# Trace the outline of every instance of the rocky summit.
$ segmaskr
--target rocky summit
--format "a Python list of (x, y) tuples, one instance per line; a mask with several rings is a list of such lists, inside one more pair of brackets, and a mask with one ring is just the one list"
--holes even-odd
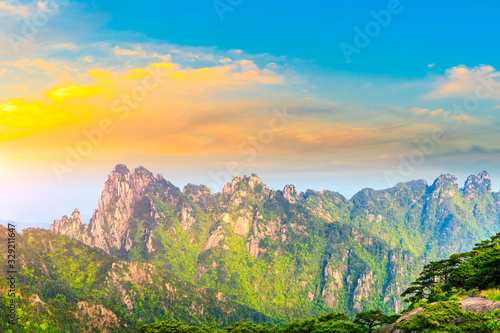
[(385, 190), (363, 189), (349, 200), (337, 192), (308, 190), (300, 194), (292, 184), (282, 190), (269, 189), (256, 175), (237, 177), (225, 185), (221, 193), (213, 193), (207, 186), (190, 184), (181, 190), (159, 175), (155, 175), (141, 166), (130, 172), (126, 166), (119, 164), (108, 177), (92, 218), (84, 225), (78, 211), (52, 223), (50, 230), (106, 252), (123, 260), (141, 260), (163, 269), (196, 286), (217, 290), (240, 303), (273, 318), (290, 319), (336, 311), (352, 314), (374, 308), (397, 313), (403, 309), (401, 294), (428, 261), (446, 257), (453, 253), (471, 249), (473, 244), (500, 231), (500, 195), (492, 190), (491, 180), (486, 172), (468, 178), (463, 188), (459, 187), (457, 179), (450, 175), (439, 176), (431, 186), (422, 180), (407, 182)]

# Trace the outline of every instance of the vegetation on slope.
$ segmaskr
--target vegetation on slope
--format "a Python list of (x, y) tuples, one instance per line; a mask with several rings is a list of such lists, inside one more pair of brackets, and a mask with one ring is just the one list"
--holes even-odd
[[(187, 323), (199, 325), (206, 323), (212, 323), (216, 325), (226, 325), (242, 320), (250, 320), (257, 323), (266, 322), (268, 318), (252, 309), (227, 298), (222, 292), (195, 286), (179, 278), (167, 271), (145, 262), (123, 261), (109, 255), (100, 249), (92, 248), (63, 236), (38, 229), (28, 229), (16, 235), (17, 249), (16, 255), (19, 266), (16, 284), (18, 305), (17, 312), (20, 331), (27, 332), (49, 331), (54, 332), (136, 332), (138, 327), (144, 324), (175, 318)], [(8, 269), (5, 255), (0, 260), (0, 264), (3, 270), (0, 288), (0, 313), (5, 314), (11, 298), (7, 296), (8, 289), (6, 278)], [(0, 244), (7, 244), (5, 227), (0, 227)], [(0, 331), (7, 331), (10, 327), (3, 319), (0, 323)]]

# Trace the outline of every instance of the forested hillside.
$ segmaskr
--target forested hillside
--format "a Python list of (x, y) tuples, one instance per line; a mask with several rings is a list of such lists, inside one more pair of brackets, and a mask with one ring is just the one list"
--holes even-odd
[[(221, 292), (196, 286), (179, 278), (169, 271), (155, 266), (144, 261), (125, 261), (111, 256), (101, 249), (92, 248), (72, 239), (40, 229), (28, 229), (16, 235), (16, 261), (18, 266), (15, 285), (17, 290), (17, 316), (19, 320), (21, 332), (137, 332), (138, 327), (144, 324), (174, 318), (190, 324), (212, 323), (218, 326), (224, 326), (242, 320), (246, 320), (258, 323), (267, 322), (268, 317), (246, 306), (239, 304)], [(2, 318), (7, 318), (7, 308), (10, 304), (8, 275), (7, 255), (3, 255), (0, 259), (2, 270), (2, 277), (0, 284), (1, 310)], [(7, 229), (0, 225), (0, 244), (7, 244)], [(10, 328), (6, 320), (1, 320), (0, 331), (5, 332)]]
[(65, 235), (125, 260), (143, 260), (168, 271), (192, 285), (220, 290), (236, 301), (278, 320), (284, 321), (338, 311), (351, 315), (377, 307), (387, 313), (400, 312), (404, 305), (400, 296), (428, 261), (449, 257), (453, 253), (470, 250), (475, 243), (500, 231), (500, 195), (492, 190), (491, 182), (486, 172), (468, 178), (463, 188), (459, 188), (456, 177), (442, 174), (431, 186), (424, 181), (413, 181), (380, 191), (364, 189), (349, 200), (338, 193), (325, 190), (298, 193), (292, 184), (282, 190), (269, 189), (256, 175), (235, 178), (225, 185), (222, 193), (212, 193), (208, 187), (201, 185), (187, 185), (182, 191), (159, 175), (155, 176), (144, 168), (140, 167), (131, 172), (123, 165), (119, 165), (109, 176), (91, 221), (84, 225), (78, 211), (52, 224), (51, 231)]

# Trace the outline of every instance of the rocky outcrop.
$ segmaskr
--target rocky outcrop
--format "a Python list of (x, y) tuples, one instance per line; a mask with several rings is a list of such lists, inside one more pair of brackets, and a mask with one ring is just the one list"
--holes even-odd
[(211, 203), (210, 199), (212, 195), (212, 192), (210, 188), (204, 185), (197, 185), (189, 184), (184, 187), (183, 192), (185, 194), (194, 202), (199, 205), (204, 207)]
[(478, 297), (471, 297), (460, 301), (463, 311), (469, 311), (477, 313), (484, 314), (499, 308), (500, 302), (496, 302), (496, 303), (491, 300)]
[(79, 238), (82, 234), (84, 230), (82, 223), (82, 219), (79, 211), (76, 208), (69, 219), (66, 215), (61, 218), (61, 220), (56, 220), (52, 222), (50, 229), (51, 232), (58, 233), (67, 236), (71, 238)]
[(356, 288), (354, 289), (353, 296), (353, 307), (356, 311), (361, 312), (363, 311), (363, 299), (368, 300), (371, 293), (380, 294), (380, 290), (377, 290), (377, 286), (374, 277), (373, 271), (369, 271), (368, 273), (364, 274), (358, 279)]
[[(494, 311), (500, 308), (500, 302), (494, 302), (490, 300), (478, 297), (472, 297), (463, 300), (459, 302), (461, 305), (463, 311), (467, 311), (474, 312), (480, 314), (485, 314), (489, 312)], [(407, 321), (416, 315), (425, 311), (425, 308), (420, 307), (402, 315), (395, 323), (384, 327), (378, 330), (377, 333), (404, 333), (404, 331), (396, 328), (395, 324)]]
[(414, 316), (420, 313), (424, 313), (425, 309), (420, 307), (416, 309), (415, 309), (404, 314), (393, 324), (384, 327), (376, 331), (378, 333), (404, 333), (404, 331), (396, 328), (395, 324), (407, 321)]
[(296, 202), (302, 198), (303, 198), (303, 194), (298, 194), (296, 189), (295, 186), (291, 185), (286, 185), (283, 191), (283, 196), (286, 200), (292, 204), (298, 203)]
[[(61, 220), (57, 220), (52, 223), (50, 231), (62, 234), (74, 239), (78, 239), (88, 245), (103, 249), (109, 253), (113, 250), (118, 251), (129, 251), (133, 245), (133, 239), (130, 233), (133, 214), (148, 215), (158, 222), (166, 218), (165, 213), (157, 207), (153, 199), (149, 197), (148, 191), (153, 191), (159, 188), (163, 195), (172, 203), (181, 205), (176, 217), (181, 221), (183, 230), (189, 230), (195, 221), (193, 214), (193, 208), (185, 202), (181, 202), (179, 195), (180, 191), (172, 186), (160, 175), (155, 176), (149, 171), (143, 167), (138, 167), (131, 173), (125, 165), (117, 165), (106, 181), (96, 209), (89, 223), (83, 224), (79, 213), (76, 209), (71, 218), (64, 216)], [(151, 241), (147, 238), (150, 253), (153, 249)]]
[(82, 330), (81, 332), (86, 333), (94, 332), (98, 330), (103, 333), (110, 333), (120, 328), (128, 326), (125, 324), (121, 324), (118, 318), (115, 313), (100, 304), (90, 304), (86, 301), (82, 301), (77, 304), (78, 310), (75, 314), (76, 318), (81, 322), (81, 326)]
[(341, 256), (341, 261), (339, 265), (334, 265), (332, 261), (329, 261), (325, 267), (324, 273), (324, 277), (325, 281), (321, 296), (327, 306), (332, 308), (335, 307), (337, 299), (344, 289), (345, 285), (344, 278), (348, 270), (348, 266), (346, 260), (348, 257), (349, 252), (346, 250), (344, 250)]
[(141, 199), (144, 195), (145, 189), (156, 180), (151, 173), (142, 167), (136, 169), (131, 174), (125, 165), (117, 165), (115, 169), (108, 177), (103, 189), (101, 197), (98, 201), (98, 206), (88, 224), (82, 224), (80, 213), (76, 210), (69, 219), (65, 216), (60, 220), (54, 221), (51, 226), (50, 231), (62, 234), (74, 239), (78, 239), (88, 245), (103, 249), (109, 253), (111, 248), (129, 250), (132, 245), (129, 230), (129, 220), (133, 213), (133, 208), (136, 201)]
[(431, 197), (435, 199), (443, 199), (447, 197), (451, 197), (455, 196), (455, 195), (458, 190), (458, 182), (457, 178), (451, 175), (440, 175), (435, 181), (430, 188), (431, 192)]
[(469, 199), (482, 197), (484, 194), (493, 193), (491, 180), (487, 172), (483, 171), (477, 176), (472, 175), (467, 178), (464, 188), (464, 192), (465, 196)]

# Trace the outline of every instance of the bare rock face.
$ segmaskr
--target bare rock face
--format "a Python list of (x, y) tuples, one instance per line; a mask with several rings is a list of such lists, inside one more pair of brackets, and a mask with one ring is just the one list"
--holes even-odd
[(472, 175), (468, 177), (464, 188), (464, 192), (467, 198), (472, 199), (470, 198), (480, 197), (485, 194), (493, 192), (491, 180), (487, 172), (483, 171), (477, 176)]
[(238, 175), (235, 175), (232, 181), (225, 184), (223, 188), (222, 193), (228, 195), (232, 195), (245, 188), (252, 191), (257, 191), (260, 189), (261, 192), (267, 196), (269, 195), (269, 190), (267, 186), (263, 184), (257, 174), (253, 174), (250, 176), (244, 176), (243, 178)]
[(83, 225), (79, 212), (75, 210), (71, 218), (64, 217), (59, 221), (54, 221), (51, 226), (50, 230), (70, 237), (71, 238), (80, 240), (88, 245), (97, 247), (103, 249), (109, 253), (110, 248), (130, 250), (132, 243), (129, 232), (129, 221), (133, 213), (134, 203), (143, 197), (148, 186), (156, 181), (152, 173), (142, 167), (135, 169), (131, 174), (125, 165), (117, 165), (115, 169), (108, 177), (103, 189), (101, 197), (98, 201), (98, 206), (88, 224)]
[(500, 301), (498, 301), (494, 303), (490, 306), (490, 311), (495, 311), (500, 309)]
[(200, 205), (204, 206), (209, 202), (207, 202), (210, 197), (211, 197), (212, 193), (211, 189), (208, 187), (204, 185), (197, 185), (189, 184), (184, 187), (184, 188), (183, 192), (194, 202)]
[(296, 203), (298, 198), (297, 193), (295, 186), (291, 185), (286, 185), (283, 191), (283, 197), (292, 204), (294, 204)]
[(361, 275), (361, 276), (358, 280), (358, 282), (353, 294), (353, 299), (354, 303), (353, 308), (360, 312), (363, 310), (362, 306), (362, 302), (363, 298), (368, 299), (371, 293), (380, 293), (376, 289), (376, 285), (374, 277), (373, 271), (369, 272)]
[(396, 328), (395, 329), (394, 324), (395, 324), (407, 321), (415, 315), (424, 312), (425, 310), (426, 309), (420, 307), (418, 308), (413, 310), (403, 315), (393, 324), (384, 327), (378, 330), (377, 333), (404, 333), (404, 331)]
[(465, 311), (469, 311), (481, 314), (485, 314), (489, 312), (491, 306), (494, 302), (491, 300), (486, 299), (478, 297), (471, 297), (473, 298), (468, 298), (461, 301), (460, 302), (463, 310)]
[(458, 182), (457, 178), (451, 175), (440, 175), (435, 181), (431, 187), (432, 193), (432, 198), (436, 199), (440, 199), (442, 200), (447, 197), (453, 197), (459, 189), (458, 186)]
[(104, 333), (110, 333), (117, 329), (121, 327), (120, 322), (118, 318), (115, 313), (101, 305), (92, 305), (85, 301), (77, 303), (78, 310), (75, 314), (77, 319), (81, 322), (82, 326), (86, 328), (81, 332), (89, 333), (94, 331), (97, 329)]
[(153, 174), (141, 166), (131, 173), (124, 165), (118, 165), (108, 178), (105, 184), (101, 197), (98, 202), (98, 207), (95, 211), (93, 216), (87, 227), (92, 237), (92, 246), (101, 248), (108, 252), (112, 248), (129, 250), (132, 246), (132, 241), (129, 234), (129, 220), (133, 213), (133, 206), (135, 202), (143, 197), (145, 189), (155, 181)]
[(66, 215), (61, 218), (61, 220), (56, 220), (52, 222), (50, 229), (51, 232), (58, 233), (67, 236), (72, 237), (76, 236), (77, 237), (81, 235), (82, 231), (82, 219), (79, 211), (76, 208), (69, 219)]
[(233, 194), (238, 190), (239, 186), (238, 186), (241, 181), (241, 179), (239, 175), (235, 175), (232, 181), (233, 182), (227, 183), (225, 184), (222, 191), (223, 194), (229, 194), (229, 195)]
[(326, 305), (333, 308), (335, 306), (337, 299), (342, 292), (344, 288), (344, 277), (348, 271), (348, 263), (347, 261), (349, 253), (347, 250), (343, 250), (342, 257), (340, 265), (337, 267), (335, 267), (330, 260), (325, 267), (324, 275), (325, 277), (325, 285), (321, 295)]

